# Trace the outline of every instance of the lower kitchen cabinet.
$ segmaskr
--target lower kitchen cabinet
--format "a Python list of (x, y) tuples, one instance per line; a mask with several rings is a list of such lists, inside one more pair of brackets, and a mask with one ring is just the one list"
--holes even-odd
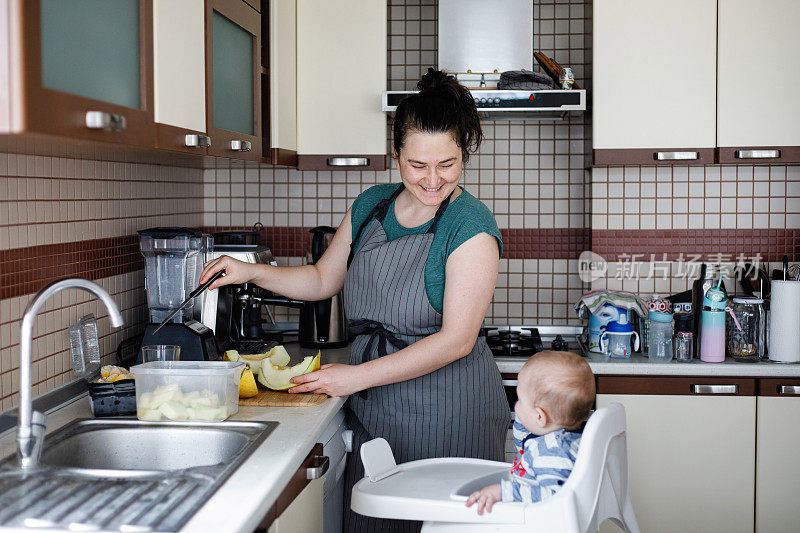
[(285, 488), (263, 518), (255, 533), (323, 533), (323, 518), (324, 496), (322, 475), (327, 471), (328, 463), (328, 458), (323, 456), (323, 447), (322, 443), (317, 443), (288, 482)]
[[(625, 407), (627, 415), (630, 494), (641, 530), (648, 533), (684, 531), (701, 531), (752, 532), (754, 524), (754, 489), (756, 482), (756, 379), (749, 379), (598, 376), (597, 408), (619, 401)], [(605, 532), (620, 531), (613, 523), (606, 522), (600, 530)]]
[(761, 379), (759, 389), (759, 396), (757, 400), (757, 412), (756, 437), (757, 441), (756, 464), (756, 533), (773, 533), (797, 530), (800, 523), (800, 507), (797, 502), (800, 491), (800, 454), (797, 447), (800, 442), (800, 380), (774, 379)]

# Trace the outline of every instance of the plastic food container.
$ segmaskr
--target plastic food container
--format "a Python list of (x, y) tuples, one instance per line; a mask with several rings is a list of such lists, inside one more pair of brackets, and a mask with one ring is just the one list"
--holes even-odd
[(88, 387), (92, 412), (95, 417), (110, 416), (119, 416), (132, 415), (136, 413), (136, 398), (135, 381), (131, 379), (127, 379), (109, 383), (101, 382), (92, 382), (88, 383)]
[(245, 364), (241, 362), (187, 361), (155, 361), (133, 366), (131, 369), (136, 381), (137, 418), (144, 421), (221, 421), (238, 412), (239, 383)]

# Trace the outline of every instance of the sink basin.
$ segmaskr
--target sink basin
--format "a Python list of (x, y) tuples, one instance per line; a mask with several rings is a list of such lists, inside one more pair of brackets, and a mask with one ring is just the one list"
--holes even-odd
[(131, 419), (87, 419), (76, 421), (46, 437), (40, 468), (26, 471), (17, 468), (16, 458), (12, 456), (0, 462), (0, 527), (27, 527), (72, 530), (113, 531), (177, 531), (268, 436), (277, 426), (277, 422), (242, 422), (234, 421), (211, 423), (169, 422), (149, 423)]
[(221, 424), (165, 423), (156, 424), (129, 420), (102, 421), (98, 420), (84, 420), (73, 424), (56, 434), (47, 437), (41, 463), (51, 466), (97, 469), (150, 470), (177, 470), (229, 463), (245, 450), (259, 428), (248, 423), (230, 422)]

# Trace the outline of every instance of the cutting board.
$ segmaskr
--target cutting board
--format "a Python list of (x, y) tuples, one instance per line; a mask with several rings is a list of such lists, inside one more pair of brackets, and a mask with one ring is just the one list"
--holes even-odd
[(246, 406), (314, 406), (322, 403), (330, 397), (325, 394), (301, 393), (292, 394), (283, 391), (259, 390), (258, 395), (248, 398), (239, 398), (239, 405)]

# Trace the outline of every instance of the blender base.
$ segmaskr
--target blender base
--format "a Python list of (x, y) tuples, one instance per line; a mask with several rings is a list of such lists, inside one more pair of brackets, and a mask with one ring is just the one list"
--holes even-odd
[[(220, 359), (220, 354), (213, 331), (198, 321), (189, 320), (184, 323), (173, 323), (167, 324), (154, 335), (153, 333), (159, 324), (147, 324), (142, 341), (142, 346), (155, 345), (180, 345), (180, 360), (187, 361), (216, 361)], [(135, 362), (139, 365), (142, 361), (141, 350)]]

